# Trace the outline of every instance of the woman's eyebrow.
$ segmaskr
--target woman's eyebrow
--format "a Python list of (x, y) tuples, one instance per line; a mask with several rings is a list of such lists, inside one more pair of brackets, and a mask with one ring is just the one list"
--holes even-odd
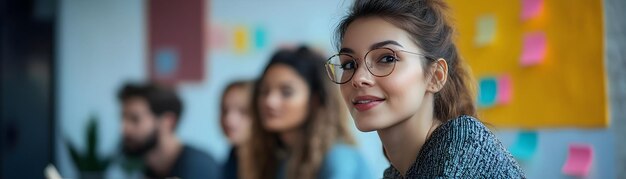
[[(378, 42), (371, 45), (369, 50), (371, 50), (383, 47), (387, 45), (393, 45), (398, 46), (403, 48), (403, 46), (399, 43), (397, 41), (391, 40), (386, 40), (384, 41)], [(354, 53), (354, 50), (353, 50), (349, 48), (345, 48), (345, 47), (340, 49), (339, 53)]]
[(354, 53), (354, 50), (353, 50), (349, 48), (341, 48), (339, 52), (340, 53), (350, 53), (350, 54)]
[(401, 47), (404, 47), (397, 42), (398, 41), (390, 40), (386, 40), (384, 41), (378, 42), (373, 44), (370, 46), (370, 50), (371, 50), (383, 47), (387, 45), (393, 45)]

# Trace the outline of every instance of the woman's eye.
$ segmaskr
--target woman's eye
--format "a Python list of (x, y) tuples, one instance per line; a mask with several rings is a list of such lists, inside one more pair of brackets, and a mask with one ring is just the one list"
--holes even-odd
[(290, 89), (285, 89), (281, 91), (281, 95), (286, 98), (289, 97), (293, 94), (293, 91)]
[(386, 56), (381, 56), (383, 57), (379, 58), (378, 63), (392, 63), (398, 60), (397, 59), (395, 56), (391, 55), (384, 55)]
[(346, 70), (351, 70), (355, 69), (355, 65), (354, 62), (348, 62), (341, 64), (341, 69)]

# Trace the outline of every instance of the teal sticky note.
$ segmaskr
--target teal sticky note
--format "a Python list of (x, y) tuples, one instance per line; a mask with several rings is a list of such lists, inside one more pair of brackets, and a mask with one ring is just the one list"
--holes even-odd
[(483, 78), (479, 81), (478, 106), (481, 107), (489, 107), (493, 106), (496, 102), (497, 96), (497, 79), (494, 77), (485, 77), (487, 78)]
[(537, 132), (533, 131), (521, 131), (518, 135), (516, 142), (514, 143), (510, 149), (511, 154), (516, 158), (523, 161), (527, 161), (531, 159), (534, 155), (537, 147), (538, 140), (538, 136)]
[(255, 45), (256, 49), (262, 49), (266, 46), (267, 36), (266, 30), (262, 27), (258, 25), (254, 31)]

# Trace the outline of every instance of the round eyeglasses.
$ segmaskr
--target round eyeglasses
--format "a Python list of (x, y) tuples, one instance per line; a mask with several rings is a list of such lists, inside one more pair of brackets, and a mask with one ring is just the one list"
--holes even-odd
[[(416, 55), (425, 56), (418, 53), (401, 50), (395, 50), (388, 48), (377, 48), (371, 50), (365, 54), (364, 59), (366, 68), (373, 76), (380, 77), (384, 77), (390, 75), (394, 71), (398, 57), (396, 52), (404, 52)], [(341, 84), (345, 84), (351, 80), (358, 67), (357, 60), (351, 54), (340, 53), (330, 57), (325, 64), (325, 68), (328, 76), (334, 83)]]

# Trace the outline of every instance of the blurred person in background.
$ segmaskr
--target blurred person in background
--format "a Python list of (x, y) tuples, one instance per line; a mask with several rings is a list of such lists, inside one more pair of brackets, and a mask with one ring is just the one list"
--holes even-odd
[(477, 119), (472, 90), (468, 85), (472, 84), (469, 72), (459, 55), (454, 42), (454, 30), (450, 21), (446, 3), (442, 0), (356, 0), (347, 15), (339, 24), (337, 30), (337, 42), (339, 53), (328, 59), (326, 69), (331, 80), (340, 85), (341, 92), (358, 129), (365, 132), (377, 131), (391, 165), (384, 173), (384, 178), (524, 178), (524, 174), (518, 164), (497, 138)]
[(229, 84), (225, 89), (222, 95), (221, 105), (220, 122), (223, 131), (229, 142), (232, 146), (227, 160), (223, 166), (222, 175), (224, 179), (230, 179), (245, 178), (245, 174), (242, 176), (239, 175), (239, 166), (244, 163), (246, 146), (250, 137), (252, 120), (250, 115), (252, 88), (253, 82), (249, 81), (236, 81)]
[(253, 178), (341, 178), (345, 179), (356, 178), (370, 178), (364, 160), (355, 147), (347, 122), (347, 116), (339, 98), (337, 89), (325, 79), (323, 66), (324, 58), (305, 47), (296, 50), (290, 49), (280, 50), (274, 54), (259, 80), (256, 82), (253, 95), (253, 117), (251, 143), (251, 166), (245, 166), (245, 172)]
[(122, 108), (123, 130), (123, 150), (124, 154), (130, 157), (138, 157), (142, 159), (145, 167), (144, 173), (147, 178), (167, 178), (171, 177), (188, 178), (219, 178), (218, 166), (214, 159), (207, 154), (187, 145), (182, 144), (175, 134), (176, 128), (180, 122), (183, 106), (182, 102), (176, 93), (171, 89), (153, 84), (127, 84), (119, 91), (118, 96)]

